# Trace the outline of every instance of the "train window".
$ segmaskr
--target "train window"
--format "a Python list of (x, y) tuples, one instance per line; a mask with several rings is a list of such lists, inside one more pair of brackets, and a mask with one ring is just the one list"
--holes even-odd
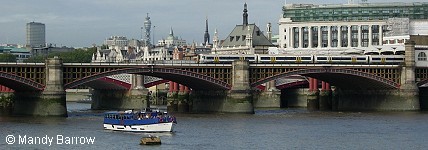
[(372, 58), (372, 60), (381, 60), (381, 58)]
[(364, 58), (358, 57), (357, 60), (366, 60), (366, 58)]
[(309, 57), (301, 57), (301, 60), (311, 60), (313, 58)]
[(317, 60), (327, 60), (327, 57), (317, 57)]
[(418, 61), (427, 61), (427, 56), (425, 52), (420, 52), (418, 55)]
[(351, 58), (349, 57), (332, 57), (332, 60), (351, 60)]
[(254, 60), (256, 58), (252, 57), (245, 57), (245, 60)]
[(386, 58), (386, 60), (400, 61), (403, 61), (405, 59), (403, 58)]
[(214, 57), (206, 57), (206, 59), (214, 59)]
[(296, 60), (296, 57), (276, 57), (276, 60)]
[(220, 57), (219, 59), (223, 60), (227, 59), (234, 60), (239, 60), (239, 57)]
[(270, 57), (260, 57), (260, 60), (270, 60)]

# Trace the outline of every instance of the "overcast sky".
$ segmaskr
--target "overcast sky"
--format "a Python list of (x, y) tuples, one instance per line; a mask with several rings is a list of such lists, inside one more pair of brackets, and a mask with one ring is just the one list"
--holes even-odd
[[(214, 30), (217, 29), (219, 33), (220, 39), (224, 39), (237, 24), (242, 24), (242, 16), (243, 4), (247, 1), (249, 14), (249, 23), (255, 23), (264, 31), (268, 22), (272, 23), (273, 33), (277, 34), (278, 27), (277, 23), (281, 15), (281, 8), (285, 2), (284, 0), (3, 0), (0, 4), (0, 44), (8, 43), (25, 44), (25, 33), (26, 23), (33, 21), (46, 24), (46, 42), (65, 46), (82, 47), (89, 46), (93, 44), (102, 44), (104, 39), (113, 35), (121, 36), (125, 36), (129, 39), (141, 39), (141, 29), (147, 12), (151, 18), (152, 25), (156, 26), (154, 29), (154, 36), (156, 41), (167, 36), (172, 26), (175, 35), (180, 37), (190, 43), (194, 41), (199, 43), (203, 41), (203, 37), (205, 29), (205, 18), (209, 19), (209, 29), (211, 40), (214, 34)], [(347, 3), (349, 0), (287, 0), (287, 3), (313, 3), (318, 4), (323, 3)], [(416, 0), (393, 0), (397, 2), (407, 2)], [(367, 0), (370, 2), (386, 2), (383, 0)], [(427, 2), (428, 0), (420, 0), (417, 2)], [(357, 2), (361, 0), (353, 0)]]

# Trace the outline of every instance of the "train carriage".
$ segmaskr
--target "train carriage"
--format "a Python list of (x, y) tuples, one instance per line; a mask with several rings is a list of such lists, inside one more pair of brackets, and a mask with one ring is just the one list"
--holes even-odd
[(318, 63), (323, 64), (323, 63), (328, 64), (334, 63), (351, 64), (362, 64), (367, 63), (369, 59), (367, 55), (353, 55), (337, 56), (319, 55), (315, 55), (314, 58), (314, 63)]
[(405, 56), (403, 55), (371, 55), (370, 57), (369, 64), (385, 64), (398, 65), (404, 63), (405, 59)]
[(256, 55), (252, 54), (241, 54), (225, 55), (207, 54), (200, 54), (199, 57), (199, 63), (231, 63), (236, 60), (247, 60), (251, 63), (253, 63), (257, 61), (257, 59)]
[(313, 58), (311, 55), (307, 56), (301, 56), (283, 55), (264, 55), (260, 54), (262, 55), (258, 55), (258, 62), (261, 63), (313, 63)]

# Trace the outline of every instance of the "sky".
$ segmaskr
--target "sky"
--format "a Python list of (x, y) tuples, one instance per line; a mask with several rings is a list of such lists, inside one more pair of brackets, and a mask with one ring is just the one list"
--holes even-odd
[[(281, 10), (284, 3), (342, 4), (348, 2), (348, 0), (245, 0), (6, 0), (5, 0), (1, 0), (0, 5), (0, 44), (25, 44), (26, 34), (25, 36), (26, 23), (34, 21), (46, 24), (46, 42), (54, 44), (58, 46), (81, 47), (88, 47), (94, 44), (101, 45), (106, 38), (113, 36), (125, 36), (129, 39), (141, 39), (141, 28), (147, 13), (151, 16), (152, 29), (156, 43), (159, 39), (167, 37), (172, 27), (174, 35), (185, 40), (189, 43), (193, 42), (202, 43), (205, 29), (205, 19), (208, 18), (209, 26), (209, 32), (212, 40), (216, 28), (220, 39), (225, 39), (227, 36), (237, 24), (242, 24), (243, 5), (246, 2), (248, 6), (249, 22), (258, 25), (261, 30), (265, 31), (267, 22), (272, 22), (272, 29), (274, 34), (278, 34), (278, 21), (281, 15)], [(428, 0), (393, 0), (396, 2), (428, 2)], [(383, 0), (368, 0), (368, 2), (386, 2)], [(362, 0), (354, 0), (355, 3)]]

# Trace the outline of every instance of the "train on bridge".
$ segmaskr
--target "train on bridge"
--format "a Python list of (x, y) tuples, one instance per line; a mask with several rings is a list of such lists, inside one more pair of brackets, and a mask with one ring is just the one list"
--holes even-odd
[(278, 54), (274, 55), (268, 54), (237, 54), (227, 55), (205, 54), (199, 54), (198, 58), (197, 63), (230, 63), (236, 60), (247, 60), (251, 63), (279, 63), (291, 64), (295, 63), (306, 64), (366, 64), (399, 65), (404, 63), (405, 57), (404, 55), (339, 55), (335, 56), (329, 55), (296, 55)]

